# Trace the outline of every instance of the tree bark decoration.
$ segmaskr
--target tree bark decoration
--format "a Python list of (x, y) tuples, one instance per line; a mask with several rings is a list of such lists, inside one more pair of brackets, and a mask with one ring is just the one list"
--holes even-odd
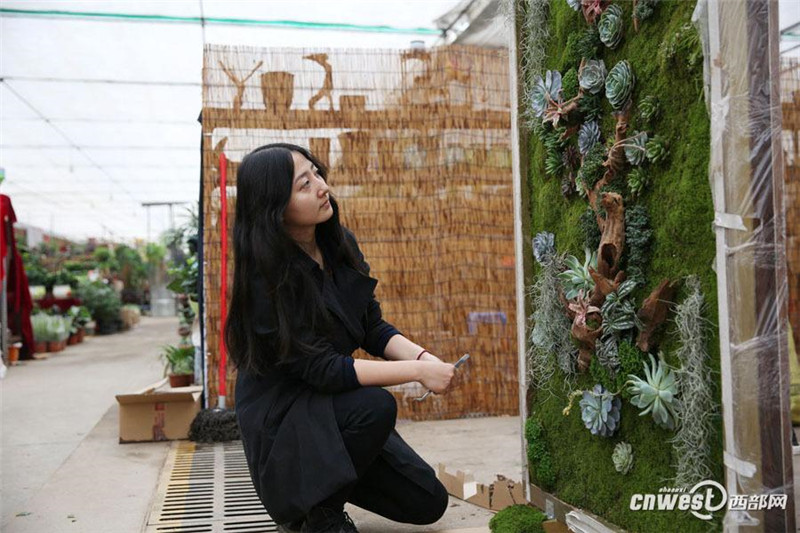
[(656, 329), (665, 321), (669, 310), (669, 305), (674, 295), (676, 288), (676, 284), (664, 279), (651, 293), (645, 300), (641, 308), (637, 314), (644, 324), (644, 329), (640, 331), (637, 340), (637, 347), (644, 352), (648, 352), (651, 347), (651, 337)]

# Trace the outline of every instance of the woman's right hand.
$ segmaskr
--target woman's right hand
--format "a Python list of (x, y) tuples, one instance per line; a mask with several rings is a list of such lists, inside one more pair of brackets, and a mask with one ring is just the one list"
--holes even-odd
[(452, 364), (433, 361), (421, 361), (419, 365), (423, 365), (422, 375), (419, 381), (424, 386), (436, 394), (442, 394), (448, 390), (455, 375), (455, 366)]

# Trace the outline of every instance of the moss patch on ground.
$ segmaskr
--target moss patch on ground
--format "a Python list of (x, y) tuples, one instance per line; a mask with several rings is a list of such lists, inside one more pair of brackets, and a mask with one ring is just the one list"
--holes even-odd
[[(712, 269), (715, 252), (712, 197), (708, 176), (710, 145), (709, 118), (702, 95), (702, 64), (692, 63), (691, 46), (668, 51), (663, 44), (686, 32), (694, 2), (659, 2), (653, 17), (641, 23), (639, 33), (633, 31), (631, 2), (616, 2), (624, 8), (624, 39), (616, 51), (601, 46), (599, 54), (609, 70), (623, 58), (630, 62), (636, 77), (629, 131), (642, 130), (665, 137), (669, 143), (669, 155), (664, 163), (645, 165), (651, 183), (634, 203), (646, 206), (653, 234), (648, 263), (644, 271), (647, 283), (633, 294), (638, 305), (663, 278), (678, 280), (690, 274), (698, 275), (706, 301), (705, 316), (710, 322), (707, 339), (712, 374), (718, 378), (719, 352), (716, 275)], [(590, 389), (596, 382), (589, 373), (580, 375), (571, 383), (557, 370), (549, 391), (529, 391), (529, 413), (541, 422), (555, 471), (554, 494), (573, 505), (589, 510), (630, 531), (704, 531), (721, 529), (720, 517), (709, 523), (684, 512), (633, 512), (628, 507), (633, 493), (657, 493), (661, 486), (671, 486), (675, 461), (669, 439), (675, 435), (658, 427), (649, 416), (639, 417), (639, 410), (623, 399), (620, 431), (611, 439), (593, 436), (582, 424), (577, 400), (569, 416), (562, 415), (570, 389)], [(582, 258), (585, 238), (580, 219), (589, 203), (576, 195), (566, 200), (561, 193), (561, 179), (547, 177), (544, 172), (544, 148), (535, 135), (530, 138), (531, 235), (545, 230), (554, 233), (557, 250)], [(584, 31), (587, 26), (580, 12), (573, 11), (564, 0), (551, 0), (549, 17), (550, 35), (544, 68), (562, 71), (575, 67), (569, 60), (572, 52), (566, 44), (570, 34)], [(615, 445), (623, 440), (633, 446), (634, 465), (626, 477), (615, 471), (611, 457)], [(668, 363), (677, 366), (674, 354), (678, 337), (671, 322), (656, 337)], [(723, 481), (721, 418), (716, 417), (712, 462), (715, 480)], [(637, 104), (648, 95), (657, 97), (661, 114), (647, 125), (638, 117)], [(603, 98), (602, 132), (605, 139), (613, 135), (614, 120), (607, 99)], [(687, 293), (682, 286), (675, 299), (680, 302)], [(714, 393), (719, 404), (719, 382)]]
[(547, 520), (547, 516), (539, 510), (527, 505), (513, 505), (498, 512), (490, 521), (489, 526), (492, 533), (543, 533), (544, 531), (542, 524), (543, 521)]

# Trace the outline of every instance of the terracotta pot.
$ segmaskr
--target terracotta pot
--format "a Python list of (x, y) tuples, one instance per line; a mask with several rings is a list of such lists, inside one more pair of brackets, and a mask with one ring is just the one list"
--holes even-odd
[(53, 353), (62, 351), (64, 349), (62, 345), (63, 341), (49, 341), (47, 344), (47, 351)]
[(44, 341), (34, 342), (34, 352), (37, 353), (44, 353), (48, 352), (48, 342)]
[(293, 99), (294, 83), (294, 74), (287, 72), (275, 71), (261, 74), (261, 89), (263, 101), (267, 110), (274, 112), (289, 111)]
[(67, 345), (69, 346), (74, 345), (78, 343), (78, 334), (76, 333), (70, 335), (67, 340)]
[(77, 333), (78, 344), (84, 341), (85, 334), (85, 330), (82, 328), (80, 328)]
[(9, 366), (16, 365), (19, 359), (19, 354), (21, 346), (17, 343), (9, 345), (8, 350), (8, 360)]
[(183, 375), (170, 374), (169, 377), (170, 387), (174, 388), (192, 386), (194, 379), (194, 374), (181, 374)]

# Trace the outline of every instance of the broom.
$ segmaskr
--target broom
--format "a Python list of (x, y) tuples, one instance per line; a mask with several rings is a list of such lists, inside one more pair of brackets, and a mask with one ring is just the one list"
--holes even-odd
[(219, 379), (217, 408), (203, 410), (198, 413), (190, 426), (189, 439), (196, 442), (223, 442), (242, 439), (234, 411), (226, 409), (226, 388), (227, 366), (226, 349), (224, 339), (224, 330), (227, 312), (227, 162), (225, 153), (220, 153), (219, 159), (220, 171), (220, 196), (221, 210), (220, 217), (221, 237), (220, 300), (219, 365), (218, 371)]

